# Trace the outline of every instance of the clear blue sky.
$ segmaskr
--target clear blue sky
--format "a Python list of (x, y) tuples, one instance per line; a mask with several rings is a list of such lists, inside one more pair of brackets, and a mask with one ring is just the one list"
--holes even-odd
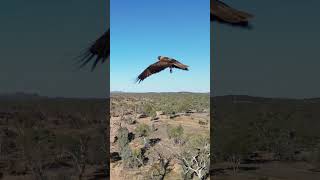
[[(210, 41), (209, 0), (203, 0), (199, 1), (191, 0), (125, 0), (111, 0), (110, 4), (111, 47), (111, 54), (110, 75), (111, 91), (142, 92), (160, 92), (185, 91), (206, 92), (210, 92)], [(135, 79), (146, 67), (155, 62), (158, 55), (168, 56), (176, 59), (190, 66), (190, 71), (182, 71), (175, 68), (170, 75), (169, 70), (165, 70), (146, 79), (141, 84), (135, 84)]]

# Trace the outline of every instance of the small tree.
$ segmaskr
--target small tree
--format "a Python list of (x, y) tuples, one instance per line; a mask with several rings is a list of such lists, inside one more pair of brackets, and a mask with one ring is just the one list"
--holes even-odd
[(47, 178), (47, 176), (44, 167), (45, 160), (49, 159), (52, 160), (50, 157), (50, 151), (49, 144), (53, 145), (49, 143), (52, 139), (51, 135), (48, 131), (35, 127), (31, 128), (27, 128), (22, 125), (17, 125), (16, 127), (17, 132), (16, 143), (19, 148), (21, 154), (20, 154), (23, 161), (19, 163), (25, 163), (23, 164), (27, 165), (26, 169), (30, 169), (34, 177), (33, 178), (37, 180), (43, 180)]
[(120, 156), (123, 162), (124, 167), (128, 167), (130, 166), (131, 150), (129, 146), (127, 144), (126, 147), (125, 145), (120, 153)]
[(131, 161), (132, 165), (130, 166), (135, 167), (139, 167), (143, 165), (143, 156), (142, 152), (140, 148), (136, 148), (138, 149), (132, 149), (131, 152), (132, 152), (131, 155), (132, 153)]
[(119, 153), (124, 165), (124, 167), (131, 168), (138, 167), (142, 165), (143, 165), (143, 156), (141, 150), (142, 149), (131, 149), (129, 145), (129, 133), (128, 129), (124, 127), (120, 127), (118, 130), (118, 136), (117, 134), (118, 140), (118, 145)]
[(209, 176), (210, 156), (210, 147), (209, 138), (202, 136), (195, 136), (190, 138), (182, 152), (180, 156), (179, 157), (183, 171), (183, 177), (186, 179), (193, 179), (191, 178), (196, 177), (200, 180), (204, 180)]
[(134, 168), (139, 167), (143, 165), (143, 157), (141, 149), (131, 149), (128, 145), (124, 147), (121, 157), (123, 162), (124, 167), (127, 168)]
[(65, 154), (69, 155), (72, 159), (75, 167), (78, 173), (78, 179), (81, 180), (83, 177), (85, 173), (86, 168), (88, 163), (88, 143), (90, 139), (90, 137), (86, 135), (80, 135), (77, 137), (74, 138), (78, 141), (74, 145), (64, 151)]
[(120, 156), (122, 156), (123, 151), (124, 151), (126, 146), (128, 146), (129, 140), (129, 132), (127, 128), (125, 127), (120, 127), (118, 130), (117, 134), (118, 140), (117, 139), (118, 143), (118, 147)]
[(157, 151), (158, 158), (158, 162), (154, 163), (148, 171), (147, 174), (146, 179), (157, 180), (163, 180), (168, 171), (170, 162), (171, 162), (172, 158), (173, 157), (166, 157), (165, 155), (158, 152)]
[(156, 110), (154, 106), (150, 103), (148, 103), (143, 106), (143, 110), (142, 111), (148, 115), (148, 116), (153, 118), (156, 117)]
[(192, 105), (193, 101), (189, 98), (188, 98), (181, 100), (177, 105), (177, 112), (185, 113), (186, 112), (192, 108)]
[(314, 168), (314, 170), (319, 171), (320, 167), (320, 144), (318, 144), (313, 150), (311, 154), (311, 158), (310, 160)]
[(174, 143), (178, 144), (182, 144), (183, 142), (183, 138), (184, 130), (182, 126), (180, 125), (176, 127), (174, 127), (168, 126), (167, 128), (167, 132), (169, 139), (173, 139)]

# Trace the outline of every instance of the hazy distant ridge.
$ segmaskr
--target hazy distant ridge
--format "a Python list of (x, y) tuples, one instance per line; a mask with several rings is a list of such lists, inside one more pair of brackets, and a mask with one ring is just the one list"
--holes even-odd
[(29, 93), (21, 92), (17, 92), (15, 93), (0, 93), (0, 99), (31, 99), (42, 98), (46, 98), (48, 97), (41, 96), (37, 93)]

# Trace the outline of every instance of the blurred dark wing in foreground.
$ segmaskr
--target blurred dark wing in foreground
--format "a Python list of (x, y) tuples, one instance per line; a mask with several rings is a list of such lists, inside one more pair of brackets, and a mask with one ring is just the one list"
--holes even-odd
[(218, 0), (211, 0), (210, 10), (211, 18), (212, 21), (216, 21), (227, 24), (236, 26), (249, 27), (249, 19), (253, 18), (253, 15), (250, 14), (242, 11), (237, 10)]
[(92, 70), (94, 70), (96, 66), (99, 62), (104, 63), (106, 60), (110, 55), (110, 29), (106, 32), (99, 38), (87, 49), (83, 55), (81, 55), (81, 59), (79, 60), (80, 66), (80, 68), (84, 67), (86, 65), (90, 62), (92, 61), (93, 63), (91, 69)]

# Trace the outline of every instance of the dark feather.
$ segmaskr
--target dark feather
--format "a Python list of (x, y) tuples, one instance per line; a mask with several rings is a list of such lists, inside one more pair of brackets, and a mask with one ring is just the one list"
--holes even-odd
[(91, 66), (91, 71), (93, 71), (99, 62), (104, 63), (106, 60), (110, 55), (110, 30), (109, 30), (106, 32), (93, 43), (85, 52), (82, 56), (82, 57), (79, 61), (80, 65), (80, 69), (81, 68), (85, 66), (90, 62), (93, 61), (92, 68)]
[(141, 73), (138, 77), (136, 81), (136, 82), (140, 83), (142, 81), (146, 78), (153, 74), (157, 73), (165, 69), (170, 66), (170, 64), (166, 62), (160, 61), (157, 62), (153, 64), (152, 64)]
[(211, 20), (221, 22), (219, 23), (224, 23), (235, 26), (239, 26), (243, 27), (250, 28), (249, 20), (254, 16), (250, 14), (242, 11), (237, 10), (231, 7), (219, 0), (211, 0), (210, 10), (211, 12)]

